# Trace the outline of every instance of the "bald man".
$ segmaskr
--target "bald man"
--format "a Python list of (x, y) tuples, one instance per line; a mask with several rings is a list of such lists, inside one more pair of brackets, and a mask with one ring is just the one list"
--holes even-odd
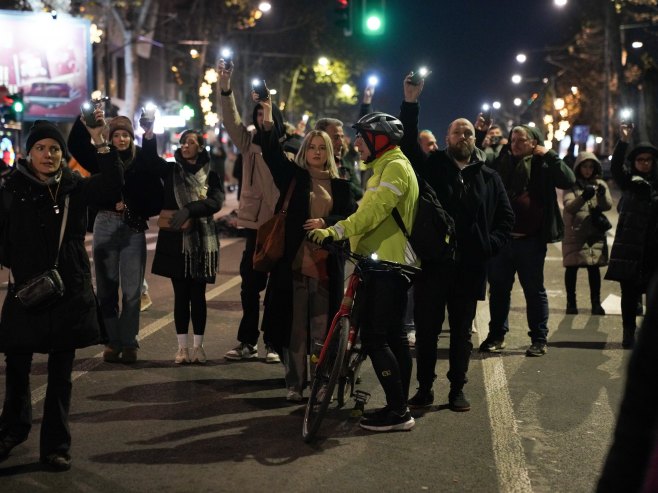
[(412, 85), (407, 77), (404, 82), (405, 99), (402, 104), (400, 118), (406, 132), (400, 145), (416, 171), (435, 191), (442, 205), (455, 221), (457, 248), (456, 261), (433, 264), (422, 262), (422, 272), (414, 282), (417, 374), (418, 391), (409, 401), (409, 406), (417, 408), (428, 407), (434, 402), (433, 386), (437, 356), (437, 344), (447, 306), (450, 330), (449, 367), (447, 376), (450, 383), (448, 398), (450, 410), (457, 412), (470, 411), (470, 404), (464, 394), (463, 388), (466, 382), (470, 356), (472, 350), (471, 331), (478, 300), (484, 299), (488, 260), (510, 240), (514, 217), (504, 186), (498, 174), (484, 164), (485, 154), (475, 146), (475, 130), (472, 123), (464, 118), (455, 119), (448, 128), (445, 139), (446, 148), (425, 155), (418, 140), (418, 100), (424, 84)]

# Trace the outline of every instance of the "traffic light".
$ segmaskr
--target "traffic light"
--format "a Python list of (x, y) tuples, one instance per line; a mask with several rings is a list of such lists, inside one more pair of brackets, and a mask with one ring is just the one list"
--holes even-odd
[(342, 29), (345, 36), (352, 36), (352, 12), (353, 0), (336, 0), (335, 11), (335, 23), (338, 27)]
[(13, 100), (11, 108), (13, 115), (15, 121), (22, 121), (25, 107), (23, 101), (23, 92), (22, 91), (12, 94), (8, 97)]
[(386, 4), (385, 0), (363, 0), (362, 21), (364, 34), (371, 36), (382, 35), (385, 31), (385, 18)]

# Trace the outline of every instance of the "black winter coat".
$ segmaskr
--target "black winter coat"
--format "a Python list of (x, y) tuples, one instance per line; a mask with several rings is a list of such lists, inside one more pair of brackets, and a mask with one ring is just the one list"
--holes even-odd
[(3, 306), (0, 327), (0, 352), (46, 352), (70, 350), (99, 343), (99, 325), (96, 299), (94, 294), (88, 256), (84, 243), (86, 228), (86, 205), (114, 196), (122, 187), (122, 170), (117, 152), (100, 155), (99, 162), (102, 172), (86, 179), (64, 167), (57, 199), (60, 214), (54, 214), (53, 201), (46, 186), (34, 177), (24, 161), (20, 161), (19, 168), (11, 174), (1, 188), (0, 225), (3, 234), (2, 247), (2, 264), (10, 268), (16, 286), (53, 267), (56, 258), (65, 196), (69, 196), (69, 213), (59, 256), (58, 269), (65, 285), (65, 295), (53, 306), (39, 311), (27, 310), (13, 294), (13, 287), (8, 292)]
[[(152, 273), (158, 275), (174, 279), (185, 279), (185, 260), (183, 252), (183, 234), (179, 232), (161, 229), (158, 234), (155, 254), (152, 266)], [(168, 162), (160, 158), (148, 159), (150, 169), (158, 173), (163, 180), (165, 189), (163, 204), (163, 210), (179, 210), (174, 193), (174, 173), (178, 165), (182, 166), (185, 171), (192, 173), (197, 171), (209, 161), (209, 154), (205, 149), (199, 155), (196, 165), (191, 165), (184, 160), (180, 154), (180, 149), (175, 153), (177, 163)], [(185, 206), (190, 212), (191, 219), (211, 216), (222, 208), (225, 196), (223, 181), (214, 171), (210, 170), (208, 174), (208, 188), (206, 198), (185, 204)], [(143, 151), (148, 155), (157, 155), (155, 138), (143, 141)], [(206, 278), (207, 282), (213, 283), (215, 278)]]
[(478, 149), (473, 152), (470, 165), (461, 171), (445, 149), (425, 155), (417, 142), (419, 104), (402, 103), (400, 116), (405, 132), (401, 145), (403, 151), (420, 177), (424, 179), (434, 189), (441, 204), (455, 221), (457, 244), (457, 257), (455, 289), (459, 294), (478, 299), (484, 299), (486, 289), (487, 269), (488, 260), (498, 252), (511, 238), (511, 233), (514, 223), (514, 215), (507, 195), (500, 177), (495, 171), (484, 165), (484, 153)]
[(634, 168), (631, 162), (628, 167), (624, 167), (625, 154), (629, 144), (619, 141), (616, 146), (611, 160), (611, 173), (616, 183), (623, 192), (618, 223), (610, 255), (609, 265), (605, 278), (609, 280), (635, 282), (643, 289), (657, 266), (656, 251), (658, 247), (658, 171), (654, 165), (651, 176), (643, 177)]
[[(290, 200), (286, 219), (284, 256), (270, 273), (264, 302), (265, 308), (262, 325), (262, 329), (270, 345), (277, 349), (288, 346), (292, 324), (293, 302), (293, 274), (292, 265), (306, 233), (302, 226), (309, 217), (311, 179), (308, 171), (299, 167), (283, 155), (280, 145), (276, 140), (272, 141), (270, 132), (264, 132), (264, 140), (261, 144), (264, 157), (281, 194), (275, 211), (280, 211), (292, 178), (296, 177), (296, 184)], [(324, 219), (328, 228), (351, 214), (357, 209), (348, 180), (336, 178), (331, 180), (333, 205), (330, 214)], [(330, 253), (327, 258), (327, 270), (329, 281), (329, 300), (328, 327), (337, 311), (344, 292), (344, 273), (345, 258), (341, 255)]]
[[(146, 163), (147, 159), (156, 160), (160, 158), (156, 155), (149, 154), (136, 145), (134, 159), (129, 151), (120, 153), (124, 167), (124, 185), (121, 191), (98, 205), (98, 209), (114, 211), (116, 203), (123, 200), (133, 212), (145, 219), (158, 215), (163, 206), (163, 185), (159, 175), (153, 172), (153, 164)], [(87, 130), (80, 119), (76, 119), (69, 136), (67, 144), (70, 153), (79, 163), (83, 168), (92, 174), (99, 173), (98, 155)]]

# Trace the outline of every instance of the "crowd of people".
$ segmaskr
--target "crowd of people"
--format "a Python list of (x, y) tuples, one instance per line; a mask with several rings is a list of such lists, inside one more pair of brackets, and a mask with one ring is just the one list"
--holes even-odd
[[(314, 367), (308, 355), (322, 343), (343, 295), (346, 259), (339, 253), (318, 248), (318, 242), (347, 240), (356, 253), (420, 268), (414, 279), (393, 271), (368, 271), (358, 302), (361, 344), (386, 395), (386, 406), (363, 417), (361, 427), (374, 431), (407, 430), (416, 424), (409, 410), (433, 405), (438, 342), (447, 310), (449, 327), (448, 408), (459, 413), (472, 408), (465, 394), (477, 304), (489, 292), (490, 323), (479, 352), (496, 353), (505, 349), (512, 290), (517, 274), (526, 302), (529, 345), (525, 356), (540, 357), (548, 352), (549, 309), (543, 274), (548, 244), (562, 241), (567, 315), (578, 315), (577, 272), (583, 266), (588, 272), (592, 316), (603, 316), (600, 267), (608, 266), (606, 278), (621, 283), (623, 348), (634, 347), (638, 306), (658, 263), (652, 252), (658, 245), (658, 147), (642, 142), (628, 152), (633, 128), (622, 124), (611, 167), (613, 178), (623, 193), (614, 244), (609, 250), (606, 231), (611, 227), (604, 214), (614, 206), (596, 154), (580, 152), (572, 168), (544, 143), (543, 134), (533, 125), (514, 125), (509, 133), (480, 114), (474, 122), (460, 116), (448, 125), (442, 150), (433, 132), (417, 128), (424, 82), (405, 77), (399, 117), (372, 110), (373, 87), (366, 90), (351, 146), (339, 119), (320, 118), (311, 132), (287, 131), (283, 116), (271, 100), (253, 93), (252, 130), (241, 120), (230, 82), (234, 67), (221, 60), (218, 66), (223, 125), (241, 157), (238, 222), (245, 239), (240, 265), (242, 317), (236, 333), (237, 345), (225, 353), (226, 360), (256, 359), (261, 331), (267, 363), (282, 363), (288, 402), (302, 403)], [(172, 163), (159, 157), (152, 120), (139, 119), (144, 134), (141, 147), (136, 146), (132, 119), (120, 115), (106, 122), (102, 109), (95, 110), (96, 126), (82, 118), (75, 122), (67, 142), (54, 124), (37, 120), (26, 138), (27, 157), (3, 176), (0, 205), (0, 262), (11, 269), (13, 279), (1, 313), (0, 350), (6, 354), (6, 392), (0, 424), (0, 461), (26, 439), (31, 427), (29, 373), (33, 352), (49, 353), (48, 383), (41, 434), (41, 461), (57, 471), (70, 468), (68, 416), (71, 397), (71, 375), (75, 349), (102, 342), (104, 362), (129, 364), (137, 361), (140, 302), (144, 295), (147, 219), (159, 215), (159, 230), (151, 273), (171, 279), (174, 296), (175, 364), (205, 363), (206, 287), (215, 280), (219, 264), (219, 234), (212, 215), (221, 209), (225, 197), (223, 168), (207, 150), (202, 131), (184, 130)], [(419, 194), (419, 180), (430, 185), (455, 226), (456, 250), (454, 258), (422, 262), (394, 217), (395, 210), (407, 232), (413, 228)], [(258, 228), (283, 208), (287, 208), (283, 256), (267, 274), (253, 268)], [(15, 294), (48, 268), (60, 273), (65, 290), (46, 307), (28, 307)], [(88, 209), (93, 209), (93, 252), (96, 286), (94, 291), (84, 240)], [(412, 318), (415, 333), (417, 391), (409, 397), (413, 366), (407, 329)], [(66, 166), (67, 149), (89, 176), (84, 178)], [(563, 190), (561, 208), (556, 190)]]

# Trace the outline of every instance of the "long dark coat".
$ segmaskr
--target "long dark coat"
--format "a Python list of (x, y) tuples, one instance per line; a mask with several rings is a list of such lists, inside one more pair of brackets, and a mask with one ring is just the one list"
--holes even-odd
[[(183, 233), (161, 229), (158, 234), (155, 254), (152, 266), (152, 273), (158, 275), (174, 279), (185, 279), (185, 260), (183, 252)], [(184, 205), (190, 212), (190, 218), (198, 218), (211, 216), (222, 208), (225, 196), (223, 182), (215, 172), (210, 170), (208, 176), (208, 186), (207, 195), (205, 199), (192, 202)], [(161, 176), (164, 182), (164, 190), (163, 209), (174, 210), (179, 210), (174, 193), (174, 174), (177, 164), (162, 160), (157, 164)], [(180, 149), (176, 153), (177, 162), (181, 164), (186, 172), (194, 172), (209, 162), (209, 155), (205, 148), (199, 156), (196, 165), (191, 165), (185, 162), (180, 154)], [(145, 140), (143, 144), (143, 150), (150, 152), (155, 152), (155, 138), (150, 141)], [(208, 278), (207, 282), (214, 282), (214, 278)]]
[(615, 148), (611, 163), (611, 173), (617, 184), (623, 193), (620, 203), (620, 212), (614, 242), (611, 250), (609, 264), (605, 279), (617, 281), (634, 281), (641, 287), (645, 286), (657, 264), (656, 253), (658, 246), (658, 170), (655, 162), (650, 176), (643, 177), (635, 169), (632, 163), (624, 167), (624, 157), (629, 144), (619, 141)]
[(90, 346), (99, 342), (99, 325), (96, 299), (93, 289), (88, 255), (84, 245), (86, 229), (86, 208), (88, 204), (107, 199), (118, 192), (122, 185), (122, 170), (117, 152), (100, 155), (101, 173), (85, 179), (65, 167), (56, 200), (61, 214), (55, 214), (52, 199), (46, 186), (31, 175), (23, 160), (18, 166), (22, 168), (12, 172), (3, 185), (0, 207), (0, 223), (3, 236), (1, 258), (3, 266), (10, 267), (16, 286), (53, 267), (56, 258), (65, 196), (70, 196), (67, 223), (59, 257), (58, 269), (65, 285), (65, 294), (55, 305), (39, 311), (27, 310), (13, 294), (13, 287), (8, 292), (3, 305), (0, 326), (0, 352), (46, 352), (68, 350)]
[[(289, 344), (292, 323), (293, 303), (293, 274), (292, 265), (306, 233), (302, 226), (309, 217), (311, 182), (309, 172), (283, 156), (277, 141), (269, 142), (267, 134), (262, 145), (263, 155), (281, 195), (275, 211), (280, 211), (292, 178), (296, 177), (296, 184), (290, 202), (286, 219), (284, 256), (275, 266), (270, 274), (264, 302), (265, 307), (262, 325), (266, 340), (277, 350)], [(336, 178), (331, 180), (331, 190), (333, 205), (330, 214), (324, 218), (326, 225), (330, 226), (352, 214), (357, 209), (348, 180)], [(337, 310), (344, 292), (344, 271), (345, 259), (342, 255), (330, 254), (327, 258), (327, 270), (329, 281), (329, 307), (328, 326)]]

